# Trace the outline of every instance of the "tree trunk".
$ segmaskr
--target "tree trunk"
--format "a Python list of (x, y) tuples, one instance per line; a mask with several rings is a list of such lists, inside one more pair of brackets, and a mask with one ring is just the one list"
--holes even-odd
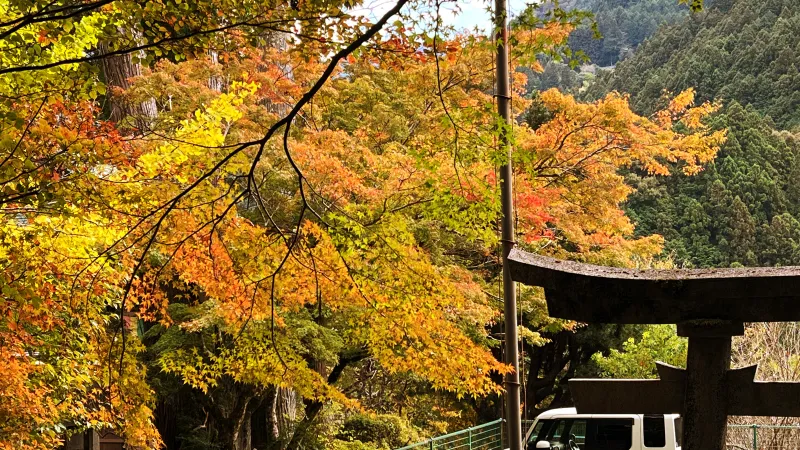
[(266, 395), (264, 390), (253, 385), (236, 382), (228, 377), (222, 377), (214, 393), (207, 396), (201, 397), (203, 403), (211, 418), (217, 441), (223, 450), (252, 450), (252, 429), (251, 425), (253, 414), (261, 404)]
[[(127, 117), (132, 117), (140, 130), (148, 128), (157, 115), (157, 110), (155, 99), (150, 99), (140, 104), (131, 104), (113, 93), (114, 88), (126, 90), (131, 86), (130, 79), (142, 75), (141, 65), (133, 62), (131, 53), (120, 55), (108, 56), (101, 59), (101, 65), (107, 86), (111, 88), (107, 93), (110, 104), (110, 119), (119, 125)], [(112, 49), (105, 43), (100, 42), (97, 49), (100, 54), (108, 54)]]
[(252, 450), (251, 437), (251, 426), (252, 408), (246, 407), (244, 412), (240, 417), (236, 426), (236, 432), (234, 444), (234, 450)]
[(297, 393), (291, 389), (273, 386), (266, 391), (258, 408), (253, 411), (251, 425), (252, 446), (258, 450), (284, 450), (293, 432), (297, 414)]
[[(304, 418), (297, 423), (291, 439), (286, 448), (288, 450), (299, 450), (303, 440), (306, 438), (307, 433), (323, 409), (324, 403), (319, 401), (311, 400), (304, 400)], [(338, 381), (346, 367), (351, 364), (366, 358), (369, 354), (366, 349), (356, 349), (341, 353), (339, 356), (339, 362), (332, 368), (330, 373), (327, 378), (328, 384), (334, 384)], [(313, 366), (318, 366), (317, 364), (312, 362)]]
[[(217, 432), (217, 438), (222, 448), (226, 450), (251, 450), (243, 445), (249, 445), (250, 439), (250, 426), (249, 421), (245, 422), (245, 417), (250, 417), (247, 413), (247, 408), (253, 397), (247, 395), (239, 394), (233, 409), (227, 411), (218, 406), (210, 405), (209, 409), (214, 420), (214, 427)], [(231, 394), (236, 395), (235, 391)]]
[(285, 441), (287, 437), (291, 435), (296, 420), (297, 406), (297, 395), (293, 390), (286, 388), (278, 387), (277, 392), (274, 398), (274, 402), (272, 410), (272, 423), (273, 427), (272, 432), (275, 439), (279, 441)]
[[(209, 88), (216, 92), (222, 92), (223, 88), (223, 78), (215, 73), (211, 73), (213, 74), (209, 77), (208, 84)], [(219, 64), (219, 53), (215, 50), (209, 50), (208, 54), (209, 54), (211, 61), (212, 67), (218, 68)]]
[(265, 392), (261, 405), (253, 412), (251, 419), (251, 436), (253, 448), (260, 450), (276, 450), (280, 448), (276, 443), (272, 435), (272, 431), (273, 427), (272, 422), (273, 410), (277, 388), (271, 385)]
[[(267, 54), (270, 50), (274, 49), (281, 53), (286, 52), (289, 47), (288, 34), (276, 31), (266, 31), (262, 36), (264, 44), (261, 46), (263, 58), (266, 59)], [(282, 116), (286, 115), (291, 109), (291, 105), (281, 102), (275, 102), (269, 99), (263, 99), (262, 104), (269, 112)], [(282, 71), (285, 72), (288, 79), (293, 79), (292, 67), (289, 65), (279, 65)], [(264, 66), (262, 70), (266, 71), (268, 67)]]

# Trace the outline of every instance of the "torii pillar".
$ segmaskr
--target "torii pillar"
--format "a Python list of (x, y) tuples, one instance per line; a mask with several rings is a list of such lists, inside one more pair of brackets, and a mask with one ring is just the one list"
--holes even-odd
[(683, 417), (683, 450), (724, 450), (728, 415), (800, 417), (800, 383), (754, 381), (757, 366), (730, 370), (731, 336), (744, 334), (743, 322), (800, 321), (800, 267), (720, 269), (639, 270), (612, 268), (559, 260), (531, 254), (515, 248), (508, 259), (514, 281), (544, 288), (549, 313), (552, 317), (592, 323), (643, 324), (678, 324), (678, 334), (690, 338), (686, 370), (658, 363), (659, 380), (572, 379), (568, 382), (579, 414), (623, 413), (650, 414), (680, 413)]

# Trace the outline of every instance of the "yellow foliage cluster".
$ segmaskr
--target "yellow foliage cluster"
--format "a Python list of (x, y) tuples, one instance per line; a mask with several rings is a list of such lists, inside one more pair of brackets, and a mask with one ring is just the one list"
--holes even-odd
[[(16, 138), (0, 141), (0, 155), (24, 168), (62, 148), (51, 167), (26, 171), (27, 179), (5, 186), (12, 195), (33, 185), (48, 194), (3, 205), (0, 243), (0, 448), (40, 449), (58, 444), (67, 421), (83, 428), (118, 430), (132, 447), (157, 448), (161, 439), (152, 423), (153, 396), (137, 356), (145, 349), (127, 320), (134, 318), (178, 336), (158, 356), (158, 368), (207, 393), (225, 378), (259, 387), (289, 387), (305, 398), (359, 408), (359, 404), (328, 377), (356, 356), (369, 359), (390, 375), (410, 374), (460, 398), (500, 392), (490, 376), (510, 370), (491, 355), (488, 330), (501, 316), (488, 291), (497, 274), (497, 167), (505, 161), (495, 142), (501, 128), (492, 99), (492, 45), (477, 38), (446, 42), (443, 54), (383, 60), (372, 54), (350, 61), (291, 124), (280, 127), (284, 139), (263, 139), (263, 129), (273, 126), (283, 107), (299, 100), (322, 65), (272, 52), (275, 62), (254, 61), (252, 48), (231, 54), (231, 67), (253, 69), (220, 92), (209, 93), (182, 70), (207, 70), (195, 61), (184, 66), (163, 62), (126, 94), (134, 96), (155, 88), (203, 94), (203, 105), (180, 97), (159, 118), (158, 129), (148, 138), (122, 139), (110, 124), (97, 120), (91, 101), (71, 109), (58, 100), (29, 128), (39, 145), (26, 143), (17, 157)], [(535, 130), (515, 122), (512, 128), (520, 244), (542, 253), (614, 265), (636, 265), (660, 253), (662, 241), (658, 236), (633, 239), (633, 225), (619, 207), (631, 192), (618, 170), (626, 167), (664, 176), (677, 169), (693, 175), (714, 157), (726, 133), (709, 129), (703, 120), (718, 107), (712, 104), (694, 105), (694, 92), (679, 93), (666, 109), (648, 118), (631, 112), (626, 96), (615, 94), (587, 104), (551, 89), (540, 96), (552, 119)], [(578, 324), (549, 319), (540, 291), (524, 290), (522, 309), (536, 318), (521, 335), (535, 345), (545, 342), (540, 331), (574, 330)], [(540, 50), (554, 50), (567, 39), (571, 26), (553, 25), (519, 35), (519, 42)], [(521, 97), (524, 74), (514, 73), (513, 115), (519, 116), (531, 102)], [(286, 58), (298, 68), (295, 80), (285, 75)], [(408, 43), (392, 41), (403, 52)]]

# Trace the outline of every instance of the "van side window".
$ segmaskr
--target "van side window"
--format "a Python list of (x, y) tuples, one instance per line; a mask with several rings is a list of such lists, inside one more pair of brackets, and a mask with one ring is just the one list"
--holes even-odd
[(674, 425), (675, 435), (676, 447), (681, 447), (682, 445), (682, 438), (683, 434), (682, 425), (682, 417), (678, 417), (674, 419)]
[(632, 439), (633, 419), (619, 418), (621, 419), (592, 419), (588, 421), (586, 440), (586, 448), (593, 450), (629, 450), (632, 446)]
[[(529, 437), (528, 443), (534, 443), (534, 444), (538, 441), (538, 437), (542, 432), (543, 428), (547, 425), (549, 429), (550, 420), (539, 420), (536, 424)], [(547, 429), (545, 429), (543, 434), (547, 434)]]
[(661, 448), (666, 446), (666, 437), (664, 417), (663, 415), (645, 415), (643, 421), (644, 447), (654, 447)]
[(586, 440), (587, 420), (581, 419), (576, 419), (572, 424), (569, 430), (569, 438), (568, 443), (573, 442), (580, 449), (586, 449)]
[(548, 441), (555, 442), (560, 442), (561, 435), (562, 435), (566, 426), (566, 420), (561, 419), (563, 420), (559, 420), (555, 427), (548, 437)]
[(556, 421), (551, 421), (549, 433), (547, 430), (547, 424), (539, 431), (537, 437), (533, 439), (533, 434), (537, 431), (532, 432), (528, 442), (533, 443), (540, 441), (548, 441), (552, 448), (565, 450), (577, 448), (582, 450), (586, 448), (586, 441), (587, 419), (569, 419), (559, 419)]

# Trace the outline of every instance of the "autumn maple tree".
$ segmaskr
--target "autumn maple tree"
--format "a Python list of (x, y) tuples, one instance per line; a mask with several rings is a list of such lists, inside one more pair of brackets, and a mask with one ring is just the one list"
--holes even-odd
[[(453, 415), (452, 402), (501, 392), (491, 376), (509, 371), (493, 352), (492, 327), (502, 320), (496, 303), (498, 195), (495, 168), (503, 161), (495, 142), (499, 125), (492, 100), (492, 43), (482, 37), (448, 34), (436, 16), (426, 33), (386, 23), (406, 2), (399, 2), (375, 24), (344, 12), (355, 4), (296, 2), (282, 3), (215, 1), (202, 2), (103, 2), (4, 4), (0, 12), (0, 85), (3, 138), (0, 142), (0, 284), (0, 370), (0, 446), (4, 448), (51, 448), (64, 438), (87, 429), (115, 431), (136, 448), (158, 448), (166, 441), (153, 410), (166, 404), (159, 389), (176, 381), (206, 412), (201, 427), (223, 448), (252, 448), (254, 416), (280, 393), (297, 398), (299, 414), (273, 437), (280, 448), (344, 444), (332, 436), (310, 432), (327, 410), (367, 413), (374, 403), (355, 389), (365, 368), (394, 380), (411, 380), (449, 398), (427, 397), (441, 413), (434, 421)], [(513, 126), (520, 246), (553, 255), (615, 265), (647, 264), (660, 250), (660, 237), (633, 238), (633, 226), (619, 207), (631, 191), (618, 170), (633, 167), (663, 176), (675, 169), (694, 174), (714, 156), (725, 135), (703, 125), (715, 105), (694, 105), (691, 90), (677, 95), (667, 109), (651, 117), (637, 116), (619, 94), (586, 105), (554, 90), (540, 96), (550, 118), (535, 129), (519, 119)], [(575, 23), (560, 16), (517, 31), (518, 54), (558, 53)], [(572, 329), (577, 325), (548, 318), (539, 292), (522, 290), (522, 309), (529, 317), (525, 340), (535, 346), (545, 341), (539, 330)], [(513, 114), (519, 118), (529, 107), (521, 72), (514, 75)]]

